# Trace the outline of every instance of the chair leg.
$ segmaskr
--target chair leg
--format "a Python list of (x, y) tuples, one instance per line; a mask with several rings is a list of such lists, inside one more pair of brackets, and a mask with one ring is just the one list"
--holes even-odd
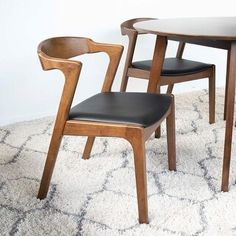
[(210, 124), (215, 123), (215, 68), (214, 66), (212, 73), (212, 74), (209, 78), (209, 122)]
[(173, 90), (174, 84), (169, 84), (167, 88), (167, 92), (165, 93), (170, 94), (171, 94)]
[(146, 169), (145, 145), (142, 135), (139, 136), (141, 137), (135, 137), (131, 143), (133, 148), (134, 156), (135, 171), (136, 181), (137, 198), (138, 202), (139, 222), (140, 223), (148, 223), (148, 209), (147, 190)]
[(62, 135), (58, 134), (59, 133), (54, 132), (52, 137), (51, 140), (47, 157), (43, 173), (42, 177), (38, 194), (38, 198), (40, 199), (44, 199), (47, 195), (51, 179), (53, 171), (58, 153), (62, 138)]
[(160, 126), (156, 129), (155, 134), (155, 138), (160, 138), (161, 136), (161, 127)]
[[(161, 136), (161, 125), (156, 129), (155, 134), (155, 138), (160, 138)], [(160, 91), (160, 86), (157, 86), (157, 91), (156, 89), (157, 94), (160, 94), (161, 90)]]
[(93, 136), (89, 136), (87, 139), (87, 140), (83, 154), (83, 157), (82, 157), (84, 160), (89, 159), (91, 152), (95, 139), (95, 137)]
[(176, 149), (175, 132), (175, 113), (174, 96), (172, 102), (171, 112), (167, 118), (166, 119), (167, 136), (168, 154), (168, 160), (169, 170), (174, 171), (176, 170)]
[(129, 77), (127, 76), (125, 72), (124, 71), (124, 75), (123, 75), (120, 89), (120, 92), (125, 92), (127, 88), (128, 81)]
[[(161, 136), (161, 126), (160, 126), (156, 129), (155, 134), (155, 138), (160, 138)], [(166, 93), (169, 94), (171, 94), (173, 90), (174, 86), (174, 84), (169, 84), (167, 88), (167, 89)]]

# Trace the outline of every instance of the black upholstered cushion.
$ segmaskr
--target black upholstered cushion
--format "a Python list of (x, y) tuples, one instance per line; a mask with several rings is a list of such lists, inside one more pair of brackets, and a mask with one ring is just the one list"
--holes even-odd
[(171, 97), (168, 95), (160, 94), (138, 93), (107, 92), (105, 93), (100, 93), (84, 101), (72, 108), (69, 114), (69, 119), (75, 120), (94, 121), (104, 122), (119, 123), (136, 124), (146, 127), (153, 124), (161, 119), (168, 109), (171, 103)]
[[(191, 74), (195, 72), (199, 72), (211, 67), (213, 65), (200, 62), (183, 59), (173, 58), (165, 58), (163, 66), (161, 75), (166, 76), (171, 76), (180, 75)], [(152, 61), (150, 60), (143, 60), (145, 61), (141, 61), (133, 62), (132, 64), (134, 68), (136, 68), (146, 70), (150, 70)]]

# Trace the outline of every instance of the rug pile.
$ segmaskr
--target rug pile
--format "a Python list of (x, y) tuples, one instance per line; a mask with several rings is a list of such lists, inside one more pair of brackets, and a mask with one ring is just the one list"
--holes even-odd
[[(150, 138), (146, 144), (148, 186), (149, 224), (138, 224), (138, 220), (133, 158), (132, 150), (130, 144), (123, 139), (113, 138), (97, 138), (90, 159), (85, 161), (81, 159), (82, 153), (86, 139), (82, 137), (65, 137), (61, 146), (47, 199), (41, 201), (36, 198), (45, 161), (53, 125), (53, 118), (51, 117), (8, 125), (0, 128), (0, 235), (59, 235), (110, 236), (123, 235), (127, 236), (136, 235), (148, 236), (159, 235), (163, 236), (176, 235), (222, 235), (227, 236), (236, 235), (236, 189), (235, 182), (236, 176), (235, 145), (233, 145), (230, 179), (230, 191), (224, 194), (220, 191), (225, 124), (223, 119), (224, 89), (217, 89), (216, 112), (216, 124), (208, 125), (208, 95), (206, 90), (176, 95), (176, 126), (177, 172), (168, 171), (165, 125), (162, 126), (162, 137), (158, 139)], [(232, 142), (235, 144), (235, 134)]]

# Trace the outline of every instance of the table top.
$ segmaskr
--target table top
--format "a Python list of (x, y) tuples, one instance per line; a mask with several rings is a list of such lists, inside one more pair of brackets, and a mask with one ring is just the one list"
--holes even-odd
[(162, 19), (146, 21), (135, 23), (134, 26), (136, 29), (145, 31), (146, 32), (164, 36), (192, 37), (194, 38), (205, 39), (203, 38), (214, 40), (223, 40), (236, 41), (236, 17), (197, 17), (193, 18), (182, 18)]

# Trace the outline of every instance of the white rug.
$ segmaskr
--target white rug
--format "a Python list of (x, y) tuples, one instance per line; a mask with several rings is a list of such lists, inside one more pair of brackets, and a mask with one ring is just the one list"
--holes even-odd
[(152, 138), (146, 143), (147, 155), (149, 217), (150, 224), (138, 224), (137, 215), (137, 207), (132, 149), (128, 142), (121, 139), (109, 138), (97, 138), (93, 150), (91, 159), (82, 161), (81, 156), (85, 142), (85, 138), (75, 137), (65, 137), (62, 144), (53, 176), (50, 191), (46, 200), (39, 201), (36, 197), (44, 165), (52, 128), (53, 118), (47, 118), (0, 127), (0, 235), (84, 235), (88, 236), (143, 235), (159, 235), (163, 236), (172, 235), (207, 235), (211, 236), (224, 235), (236, 235), (236, 187), (234, 183), (236, 175), (235, 146), (233, 146), (232, 170), (230, 174), (230, 191), (224, 194), (220, 191), (225, 124), (222, 119), (223, 115), (223, 89), (217, 89), (216, 124), (208, 125), (208, 96), (206, 91), (195, 92), (176, 96), (176, 114), (177, 172), (169, 172), (167, 166), (166, 139), (164, 125), (162, 130), (163, 134), (160, 140)]

